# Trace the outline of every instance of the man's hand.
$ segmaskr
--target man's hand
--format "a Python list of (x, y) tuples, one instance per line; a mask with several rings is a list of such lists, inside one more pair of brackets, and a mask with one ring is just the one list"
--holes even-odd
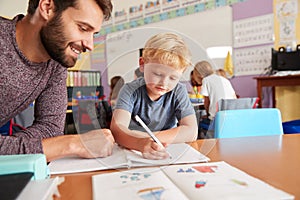
[(72, 156), (76, 155), (80, 157), (87, 158), (105, 157), (111, 155), (114, 144), (114, 139), (109, 129), (97, 129), (99, 130), (94, 130), (83, 134), (69, 135), (65, 135), (44, 139), (42, 140), (42, 144), (43, 150), (48, 162), (60, 158), (68, 156)]
[(81, 143), (81, 148), (79, 152), (78, 151), (78, 156), (86, 158), (88, 158), (105, 157), (111, 155), (114, 143), (115, 142), (110, 130), (108, 129), (99, 129), (97, 130), (93, 130), (83, 134), (78, 135)]

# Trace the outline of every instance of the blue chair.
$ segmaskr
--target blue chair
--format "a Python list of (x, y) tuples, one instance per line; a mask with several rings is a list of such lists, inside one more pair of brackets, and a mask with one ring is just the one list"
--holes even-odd
[(226, 110), (217, 112), (215, 119), (215, 138), (227, 138), (240, 137), (257, 136), (274, 135), (278, 135), (283, 134), (283, 130), (281, 116), (280, 111), (276, 108), (261, 108), (259, 109), (248, 109), (230, 110)]

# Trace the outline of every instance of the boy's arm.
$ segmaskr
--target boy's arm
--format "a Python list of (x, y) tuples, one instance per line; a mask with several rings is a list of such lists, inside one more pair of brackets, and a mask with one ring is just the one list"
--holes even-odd
[(141, 152), (144, 158), (153, 159), (163, 159), (168, 157), (169, 155), (164, 148), (162, 148), (149, 137), (146, 133), (138, 131), (136, 131), (128, 129), (129, 124), (131, 119), (131, 115), (128, 111), (120, 109), (116, 109), (113, 114), (113, 116), (111, 124), (111, 130), (114, 136), (117, 143), (129, 149), (136, 150)]
[(115, 111), (114, 109), (111, 125), (110, 127), (115, 139), (117, 143), (127, 148), (136, 150), (141, 151), (142, 151), (144, 146), (145, 146), (148, 140), (149, 143), (149, 138), (146, 133), (138, 131), (135, 131), (128, 129), (131, 118), (131, 113), (125, 110), (121, 109), (116, 109)]
[(158, 132), (156, 132), (156, 135), (161, 142), (171, 144), (169, 143), (174, 143), (191, 142), (196, 140), (197, 139), (198, 131), (198, 127), (196, 117), (197, 116), (193, 114), (187, 116), (183, 118), (179, 121), (179, 125), (176, 127), (171, 129)]

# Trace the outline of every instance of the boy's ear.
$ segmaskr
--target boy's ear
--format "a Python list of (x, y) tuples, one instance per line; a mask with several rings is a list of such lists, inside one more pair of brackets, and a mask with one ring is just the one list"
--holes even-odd
[(45, 19), (47, 21), (52, 18), (52, 17), (54, 14), (54, 4), (53, 0), (40, 0), (39, 3), (39, 7), (38, 5), (39, 12), (43, 19)]
[(144, 61), (142, 57), (140, 57), (139, 60), (139, 68), (141, 72), (144, 72)]

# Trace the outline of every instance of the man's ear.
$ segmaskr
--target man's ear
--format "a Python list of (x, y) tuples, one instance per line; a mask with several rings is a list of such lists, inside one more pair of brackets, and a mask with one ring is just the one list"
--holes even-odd
[(52, 18), (52, 17), (54, 13), (54, 4), (53, 0), (41, 0), (39, 1), (39, 5), (38, 7), (40, 15), (47, 21)]
[(142, 57), (140, 57), (139, 60), (139, 68), (141, 72), (144, 72), (144, 61)]

